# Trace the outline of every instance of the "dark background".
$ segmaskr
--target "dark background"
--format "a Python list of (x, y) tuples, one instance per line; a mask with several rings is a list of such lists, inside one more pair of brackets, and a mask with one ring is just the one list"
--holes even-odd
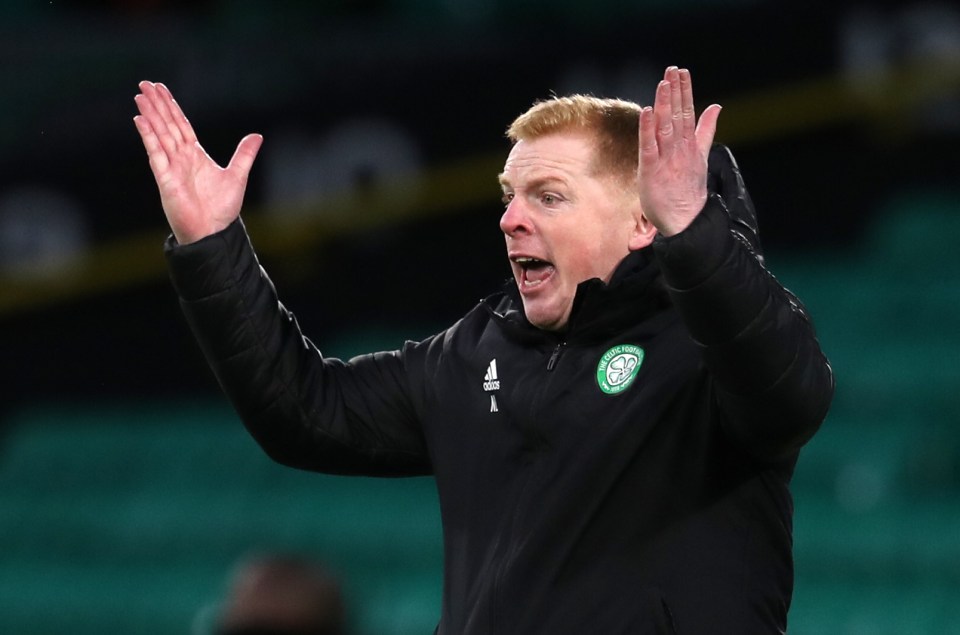
[[(22, 3), (3, 14), (0, 119), (0, 328), (6, 405), (35, 400), (210, 392), (214, 389), (185, 332), (162, 268), (163, 217), (132, 119), (138, 80), (164, 81), (174, 91), (211, 156), (226, 164), (240, 136), (256, 130), (266, 142), (252, 176), (245, 217), (296, 219), (306, 224), (260, 250), (285, 299), (321, 346), (345, 332), (372, 327), (420, 337), (458, 317), (508, 275), (497, 226), (500, 209), (495, 174), (509, 148), (502, 135), (506, 124), (537, 99), (571, 90), (648, 101), (663, 66), (674, 63), (692, 68), (698, 104), (723, 103), (718, 139), (733, 146), (761, 215), (761, 229), (768, 251), (843, 250), (854, 246), (884, 200), (914, 186), (953, 186), (956, 176), (955, 148), (960, 124), (957, 91), (958, 10), (947, 4), (886, 5), (838, 2), (815, 6), (766, 2), (597, 3), (491, 3), (402, 1), (357, 3), (95, 2)], [(447, 177), (439, 211), (425, 215), (419, 178), (475, 159), (487, 161), (469, 172), (469, 187)], [(325, 203), (347, 198), (346, 222), (325, 228)], [(396, 181), (401, 188), (384, 195), (369, 192)]]
[(167, 233), (156, 189), (132, 119), (139, 80), (163, 81), (176, 96), (211, 156), (225, 165), (242, 135), (259, 131), (266, 139), (252, 173), (243, 216), (262, 262), (307, 334), (327, 354), (344, 357), (426, 336), (450, 324), (509, 276), (498, 221), (502, 209), (496, 177), (510, 148), (502, 133), (512, 118), (551, 93), (585, 92), (649, 103), (665, 65), (690, 67), (698, 106), (723, 104), (717, 139), (733, 148), (757, 207), (768, 264), (809, 305), (838, 377), (837, 398), (823, 429), (803, 452), (795, 479), (797, 576), (790, 632), (802, 635), (960, 633), (960, 396), (960, 264), (954, 252), (960, 233), (960, 8), (951, 2), (593, 1), (374, 0), (313, 2), (55, 1), (0, 2), (0, 545), (0, 632), (210, 632), (224, 575), (250, 549), (291, 550), (328, 562), (343, 576), (357, 635), (431, 633), (439, 611), (441, 554), (435, 496), (430, 479), (386, 481), (305, 475), (271, 465), (241, 430), (186, 328), (165, 271), (162, 246)]

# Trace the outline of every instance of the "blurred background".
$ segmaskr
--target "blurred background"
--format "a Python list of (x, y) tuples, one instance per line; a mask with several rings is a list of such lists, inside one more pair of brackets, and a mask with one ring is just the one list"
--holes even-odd
[(183, 323), (161, 256), (166, 224), (133, 120), (138, 80), (164, 81), (175, 93), (210, 155), (225, 164), (243, 134), (260, 131), (266, 140), (252, 174), (244, 216), (255, 244), (285, 303), (324, 354), (346, 357), (424, 337), (450, 324), (509, 276), (497, 223), (501, 212), (496, 175), (508, 150), (503, 128), (538, 98), (577, 91), (649, 102), (664, 67), (675, 63), (692, 69), (698, 105), (724, 104), (717, 139), (733, 147), (758, 209), (768, 265), (809, 306), (838, 377), (836, 402), (821, 431), (802, 453), (794, 481), (797, 579), (789, 631), (797, 635), (960, 633), (960, 262), (954, 247), (960, 236), (960, 6), (953, 2), (774, 2), (767, 0), (552, 0), (163, 1), (3, 1), (0, 7), (0, 633), (211, 633), (236, 563), (252, 553), (291, 552), (321, 562), (339, 577), (355, 635), (432, 633), (439, 614), (442, 557), (436, 497), (431, 479), (374, 480), (305, 474), (270, 464), (237, 422)]

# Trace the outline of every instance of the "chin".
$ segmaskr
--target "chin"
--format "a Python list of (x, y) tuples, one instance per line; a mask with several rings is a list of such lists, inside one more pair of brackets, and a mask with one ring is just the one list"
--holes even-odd
[(537, 328), (548, 331), (558, 331), (566, 327), (567, 317), (558, 311), (545, 311), (536, 307), (531, 307), (524, 304), (524, 311), (527, 321)]

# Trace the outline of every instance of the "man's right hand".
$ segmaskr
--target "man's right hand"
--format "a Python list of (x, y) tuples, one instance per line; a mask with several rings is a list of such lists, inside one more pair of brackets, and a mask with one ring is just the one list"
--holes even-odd
[(223, 169), (209, 157), (198, 142), (192, 127), (166, 87), (162, 84), (144, 81), (139, 84), (140, 92), (135, 98), (140, 115), (133, 118), (148, 154), (149, 162), (160, 192), (162, 206), (174, 235), (180, 244), (188, 244), (224, 229), (239, 216), (249, 173), (263, 140), (259, 134), (248, 135), (241, 140), (227, 167)]

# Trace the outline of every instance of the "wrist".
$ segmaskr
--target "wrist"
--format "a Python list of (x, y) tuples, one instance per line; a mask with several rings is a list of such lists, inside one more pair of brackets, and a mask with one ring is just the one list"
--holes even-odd
[(174, 237), (179, 245), (188, 245), (199, 241), (222, 231), (226, 226), (207, 225), (199, 226), (184, 226), (171, 224), (171, 229)]
[(705, 190), (702, 195), (698, 195), (693, 203), (674, 205), (670, 213), (663, 218), (660, 218), (654, 223), (658, 230), (658, 234), (664, 237), (670, 237), (680, 233), (687, 229), (705, 207), (707, 200), (707, 193)]

